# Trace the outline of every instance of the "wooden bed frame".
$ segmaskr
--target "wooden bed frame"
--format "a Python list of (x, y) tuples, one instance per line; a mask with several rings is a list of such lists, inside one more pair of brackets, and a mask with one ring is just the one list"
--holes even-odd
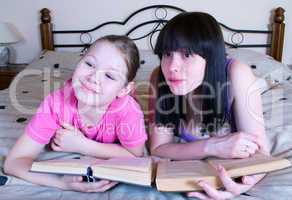
[[(156, 20), (148, 20), (137, 25), (125, 34), (129, 36), (133, 31), (145, 25), (150, 24), (157, 24), (154, 29), (142, 36), (134, 39), (137, 40), (142, 38), (149, 37), (151, 42), (152, 37), (154, 33), (161, 30), (160, 28), (168, 21), (165, 17), (158, 17), (156, 14), (157, 10), (162, 9), (166, 14), (167, 17), (167, 10), (171, 9), (177, 12), (185, 12), (185, 10), (174, 6), (166, 5), (155, 5), (151, 6), (145, 7), (134, 12), (128, 17), (123, 21), (109, 21), (101, 24), (97, 26), (92, 29), (86, 30), (53, 30), (53, 25), (51, 21), (50, 10), (44, 7), (41, 11), (41, 19), (40, 30), (42, 46), (42, 50), (55, 50), (55, 48), (78, 47), (88, 47), (91, 43), (85, 43), (81, 41), (82, 34), (89, 34), (94, 31), (103, 27), (110, 24), (125, 25), (131, 18), (140, 13), (146, 10), (155, 9)], [(233, 32), (233, 36), (240, 34), (241, 40), (239, 43), (233, 42), (233, 38), (231, 43), (226, 42), (227, 45), (233, 48), (245, 48), (258, 47), (270, 49), (266, 52), (276, 60), (281, 62), (283, 49), (285, 24), (284, 23), (284, 14), (285, 10), (279, 6), (278, 8), (274, 10), (272, 18), (274, 20), (270, 26), (269, 30), (244, 30), (234, 29), (220, 23), (221, 27)], [(80, 34), (80, 44), (55, 44), (54, 36), (57, 34)], [(244, 36), (244, 34), (269, 34), (268, 39), (269, 41), (265, 44), (242, 44)], [(153, 47), (152, 42), (151, 46)]]

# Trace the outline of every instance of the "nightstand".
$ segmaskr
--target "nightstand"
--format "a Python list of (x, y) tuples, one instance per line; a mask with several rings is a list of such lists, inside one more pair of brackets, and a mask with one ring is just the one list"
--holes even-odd
[(15, 76), (27, 66), (26, 64), (10, 64), (6, 67), (0, 67), (0, 90), (2, 90), (8, 88), (11, 82)]

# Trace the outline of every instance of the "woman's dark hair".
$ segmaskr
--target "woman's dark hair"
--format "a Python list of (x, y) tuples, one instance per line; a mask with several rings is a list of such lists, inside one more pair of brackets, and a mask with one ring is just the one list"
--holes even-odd
[(95, 46), (95, 44), (101, 41), (107, 41), (114, 45), (121, 53), (122, 54), (127, 65), (128, 72), (127, 75), (127, 81), (130, 82), (135, 78), (138, 68), (139, 70), (140, 65), (140, 61), (139, 52), (137, 47), (135, 43), (128, 37), (124, 35), (107, 35), (98, 39), (94, 42), (92, 46)]
[[(206, 60), (205, 76), (200, 90), (202, 95), (210, 95), (214, 94), (214, 98), (208, 98), (203, 100), (202, 109), (204, 111), (213, 111), (203, 115), (202, 123), (206, 127), (210, 127), (208, 131), (215, 131), (222, 126), (225, 120), (228, 100), (227, 99), (227, 90), (226, 86), (227, 80), (227, 73), (225, 69), (226, 61), (225, 45), (220, 26), (216, 20), (210, 14), (199, 12), (186, 12), (178, 15), (171, 19), (162, 29), (158, 37), (154, 52), (158, 55), (161, 59), (164, 53), (179, 50), (184, 50), (190, 53), (198, 54)], [(160, 68), (158, 79), (158, 95), (156, 107), (156, 124), (168, 125), (169, 123), (175, 125), (175, 132), (178, 133), (178, 126), (181, 119), (185, 119), (187, 113), (183, 111), (184, 104), (186, 101), (187, 96), (176, 96), (172, 94), (166, 83)], [(214, 126), (208, 126), (211, 122)], [(168, 96), (168, 98), (164, 98), (162, 97)]]

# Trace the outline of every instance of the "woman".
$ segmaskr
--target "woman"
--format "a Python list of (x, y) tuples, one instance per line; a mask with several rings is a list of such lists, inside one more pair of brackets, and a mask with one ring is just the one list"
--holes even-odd
[[(157, 91), (155, 109), (155, 120), (150, 139), (150, 147), (152, 155), (178, 160), (195, 159), (201, 159), (211, 156), (222, 158), (246, 158), (258, 152), (269, 154), (269, 150), (265, 133), (260, 94), (250, 67), (236, 60), (226, 58), (224, 39), (218, 23), (210, 14), (198, 12), (181, 13), (169, 21), (161, 31), (158, 37), (155, 52), (161, 58), (161, 66), (159, 70), (156, 86)], [(247, 191), (257, 183), (264, 175), (242, 177), (241, 183), (234, 182), (227, 174), (223, 166), (216, 166), (217, 170), (225, 189), (224, 191), (213, 188), (203, 181), (197, 182), (206, 193), (191, 192), (187, 195), (203, 199), (228, 199)]]

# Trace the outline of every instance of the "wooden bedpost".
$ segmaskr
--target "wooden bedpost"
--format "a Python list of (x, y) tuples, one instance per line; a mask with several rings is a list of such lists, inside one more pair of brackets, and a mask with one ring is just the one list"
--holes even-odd
[(52, 30), (53, 26), (51, 22), (50, 10), (46, 8), (44, 8), (40, 11), (41, 13), (41, 18), (40, 31), (41, 35), (42, 49), (45, 50), (54, 50), (54, 40)]
[(275, 10), (274, 17), (272, 27), (272, 38), (271, 55), (273, 58), (281, 62), (282, 60), (282, 56), (284, 40), (284, 29), (285, 31), (284, 14), (285, 10), (283, 8), (279, 7)]

